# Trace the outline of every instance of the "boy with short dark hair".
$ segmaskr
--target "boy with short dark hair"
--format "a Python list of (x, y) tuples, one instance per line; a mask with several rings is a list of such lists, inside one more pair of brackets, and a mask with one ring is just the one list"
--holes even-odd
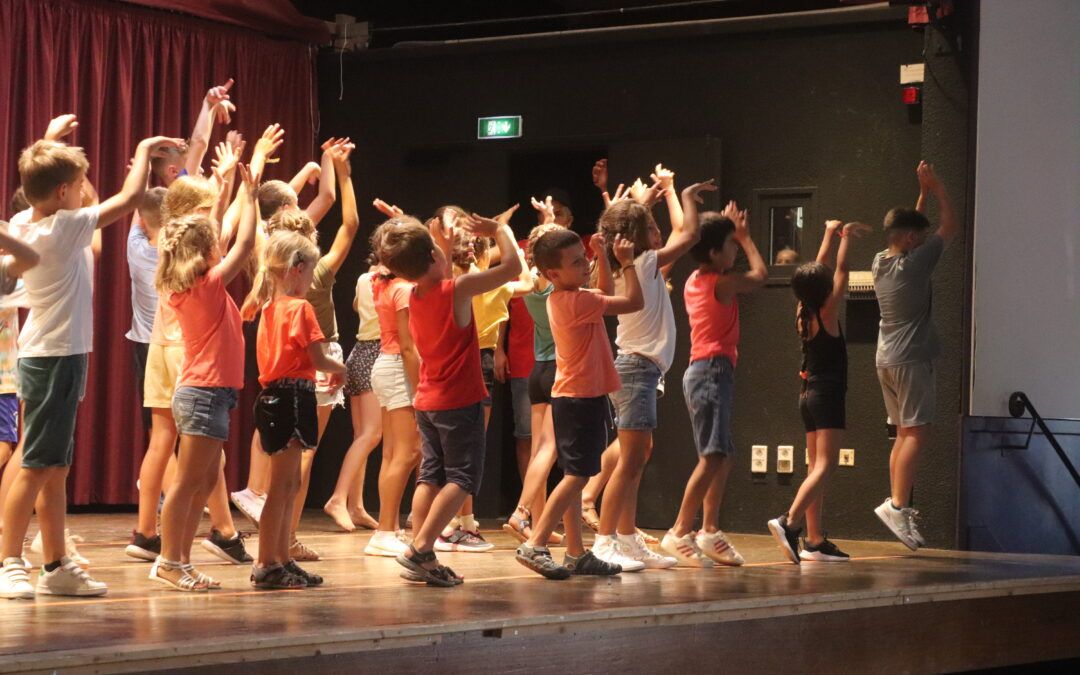
[[(608, 395), (621, 387), (604, 322), (604, 316), (632, 313), (643, 309), (643, 294), (635, 270), (633, 242), (617, 235), (612, 250), (624, 277), (626, 294), (616, 296), (585, 288), (590, 279), (590, 269), (580, 237), (569, 230), (556, 230), (542, 235), (533, 248), (533, 258), (538, 268), (555, 287), (547, 301), (551, 332), (555, 342), (556, 373), (551, 402), (558, 460), (565, 475), (547, 501), (543, 513), (532, 529), (531, 537), (517, 549), (516, 559), (521, 564), (549, 579), (565, 579), (573, 574), (610, 576), (624, 571), (621, 564), (601, 559), (585, 549), (582, 541), (581, 492), (589, 478), (599, 473), (601, 456), (607, 444)], [(548, 538), (560, 520), (564, 522), (566, 551), (563, 566), (554, 561), (547, 547)], [(595, 234), (591, 240), (603, 286), (610, 287), (611, 282), (603, 234)], [(634, 571), (645, 566), (629, 560), (627, 571)]]
[(476, 215), (460, 223), (470, 236), (495, 237), (503, 263), (494, 268), (452, 276), (449, 255), (453, 232), (442, 220), (433, 220), (430, 231), (413, 218), (398, 216), (387, 224), (380, 249), (380, 259), (394, 274), (416, 284), (410, 298), (409, 328), (422, 361), (414, 405), (422, 443), (422, 457), (413, 505), (414, 540), (408, 551), (396, 559), (406, 570), (404, 578), (444, 587), (460, 584), (463, 579), (437, 561), (434, 549), (435, 541), (468, 496), (477, 494), (483, 471), (485, 444), (483, 401), (487, 394), (481, 370), (479, 345), (472, 307), (472, 297), (493, 290), (519, 276), (521, 263), (510, 227)]
[(81, 148), (43, 139), (24, 150), (18, 161), (24, 193), (33, 210), (23, 239), (40, 257), (39, 265), (23, 273), (30, 309), (29, 319), (20, 336), (19, 373), (20, 398), (25, 402), (25, 442), (21, 468), (9, 491), (4, 507), (0, 578), (0, 598), (34, 598), (35, 591), (21, 557), (24, 536), (37, 501), (45, 563), (37, 582), (36, 593), (85, 596), (106, 594), (106, 584), (94, 580), (66, 554), (65, 537), (66, 479), (72, 460), (77, 409), (85, 387), (88, 355), (92, 347), (92, 239), (96, 230), (114, 222), (135, 208), (145, 191), (150, 154), (161, 148), (182, 147), (182, 140), (156, 137), (141, 141), (121, 192), (98, 205), (81, 208), (88, 164)]
[[(915, 209), (900, 207), (890, 210), (884, 221), (888, 249), (877, 253), (871, 267), (881, 316), (876, 363), (889, 423), (896, 426), (897, 433), (890, 457), (891, 496), (875, 509), (875, 513), (897, 538), (911, 550), (926, 545), (915, 524), (916, 511), (909, 507), (918, 457), (928, 442), (935, 409), (935, 389), (933, 363), (939, 352), (938, 338), (932, 319), (932, 274), (944, 249), (955, 238), (959, 228), (947, 191), (934, 172), (933, 166), (923, 161), (916, 167), (920, 191)], [(936, 232), (929, 232), (931, 222), (925, 217), (926, 197), (932, 193), (939, 205), (940, 224)]]

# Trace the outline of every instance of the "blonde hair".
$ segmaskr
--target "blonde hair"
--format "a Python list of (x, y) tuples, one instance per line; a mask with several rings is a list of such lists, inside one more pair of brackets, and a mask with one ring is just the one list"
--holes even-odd
[(307, 238), (313, 242), (317, 242), (317, 232), (313, 222), (306, 212), (298, 209), (291, 209), (277, 211), (266, 223), (266, 231), (269, 236), (276, 232), (285, 231), (295, 232)]
[(269, 180), (260, 185), (257, 192), (257, 199), (261, 218), (269, 219), (280, 211), (287, 205), (297, 206), (297, 196), (295, 191), (289, 184), (279, 180)]
[(242, 318), (247, 321), (253, 320), (262, 308), (275, 294), (277, 284), (282, 283), (289, 270), (300, 264), (315, 264), (319, 257), (319, 250), (311, 240), (299, 233), (293, 231), (279, 230), (271, 235), (263, 248), (259, 269), (255, 276), (252, 288), (244, 302), (241, 311)]
[(159, 259), (155, 282), (155, 286), (160, 293), (180, 293), (186, 291), (195, 285), (199, 278), (210, 270), (210, 261), (215, 252), (217, 244), (217, 232), (208, 216), (196, 214), (192, 214), (166, 221), (159, 243)]
[(39, 140), (22, 151), (18, 162), (18, 166), (24, 197), (29, 204), (46, 201), (59, 186), (74, 181), (87, 172), (89, 164), (82, 148), (68, 145), (57, 141)]
[(199, 209), (208, 209), (212, 207), (217, 195), (214, 186), (205, 178), (192, 176), (180, 176), (168, 188), (161, 205), (162, 221), (168, 221), (188, 215)]

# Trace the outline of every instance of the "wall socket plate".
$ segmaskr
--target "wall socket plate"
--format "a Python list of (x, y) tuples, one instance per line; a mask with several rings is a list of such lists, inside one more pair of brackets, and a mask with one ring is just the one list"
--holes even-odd
[(768, 461), (768, 445), (753, 445), (751, 456), (751, 472), (754, 474), (763, 474), (767, 473)]
[(782, 445), (777, 447), (777, 474), (789, 474), (793, 473), (793, 460), (794, 448), (790, 445)]
[(841, 449), (839, 456), (839, 466), (855, 466), (855, 449)]

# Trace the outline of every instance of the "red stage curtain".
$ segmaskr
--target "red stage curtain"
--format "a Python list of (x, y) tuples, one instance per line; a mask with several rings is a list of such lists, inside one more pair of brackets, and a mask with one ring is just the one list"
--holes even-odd
[[(50, 118), (69, 111), (78, 114), (80, 125), (71, 142), (84, 147), (91, 164), (90, 176), (103, 198), (118, 192), (137, 141), (152, 134), (188, 137), (207, 89), (232, 77), (236, 82), (231, 96), (238, 109), (232, 123), (252, 144), (268, 123), (280, 122), (287, 131), (280, 164), (269, 166), (267, 178), (283, 178), (313, 156), (317, 123), (314, 48), (300, 42), (278, 41), (252, 32), (190, 18), (96, 0), (3, 0), (0, 7), (0, 90), (7, 94), (0, 102), (0, 211), (6, 214), (9, 197), (18, 185), (17, 157), (22, 148), (41, 136)], [(86, 395), (80, 410), (69, 493), (72, 504), (124, 504), (137, 502), (135, 483), (145, 447), (131, 367), (131, 346), (124, 336), (131, 321), (130, 284), (125, 252), (127, 222), (114, 224), (105, 230), (103, 253), (96, 270), (94, 301), (95, 340)], [(226, 446), (229, 482), (234, 488), (246, 474), (254, 392), (249, 386), (234, 414), (231, 439)], [(231, 290), (240, 301), (245, 288), (238, 285)], [(218, 126), (212, 142), (225, 138)]]

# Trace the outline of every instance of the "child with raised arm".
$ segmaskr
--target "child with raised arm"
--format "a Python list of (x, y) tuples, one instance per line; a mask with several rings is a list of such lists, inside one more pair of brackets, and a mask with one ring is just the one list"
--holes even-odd
[[(586, 482), (600, 471), (600, 458), (607, 444), (608, 395), (620, 388), (620, 378), (615, 369), (603, 316), (639, 312), (643, 306), (643, 293), (637, 277), (633, 242), (617, 235), (611, 250), (623, 276), (624, 295), (607, 295), (597, 290), (582, 288), (589, 282), (590, 270), (579, 236), (568, 229), (545, 233), (537, 242), (532, 253), (539, 269), (555, 288), (546, 302), (556, 355), (556, 372), (551, 401), (554, 430), (559, 461), (564, 476), (549, 498), (527, 542), (518, 547), (516, 554), (518, 562), (549, 579), (565, 579), (572, 575), (614, 575), (624, 570), (622, 557), (605, 561), (583, 547), (580, 493)], [(566, 553), (562, 566), (556, 563), (547, 548), (548, 538), (560, 520), (564, 521)], [(590, 242), (596, 252), (600, 276), (610, 278), (603, 234), (596, 234)], [(645, 564), (626, 559), (626, 571), (641, 570)]]
[(175, 179), (185, 175), (196, 176), (202, 175), (202, 163), (206, 153), (210, 148), (210, 141), (215, 121), (226, 123), (231, 121), (231, 112), (235, 111), (235, 107), (231, 101), (229, 92), (234, 82), (231, 78), (225, 83), (211, 87), (207, 92), (193, 127), (190, 139), (184, 147), (161, 147), (151, 158), (151, 171), (161, 186), (169, 187)]
[[(845, 402), (847, 379), (847, 351), (839, 314), (848, 284), (848, 252), (850, 240), (870, 230), (866, 225), (830, 220), (825, 224), (825, 234), (816, 261), (802, 265), (796, 269), (791, 281), (791, 287), (798, 301), (796, 328), (801, 340), (803, 359), (800, 375), (803, 381), (800, 399), (800, 410), (806, 432), (806, 445), (809, 461), (809, 473), (788, 510), (777, 518), (768, 521), (768, 526), (783, 553), (797, 565), (802, 560), (825, 562), (845, 562), (850, 557), (825, 538), (821, 523), (823, 499), (827, 480), (838, 462), (841, 435), (846, 425)], [(840, 239), (834, 271), (827, 266), (836, 237)], [(807, 534), (800, 552), (799, 545), (800, 524), (805, 518)]]
[[(890, 495), (874, 512), (897, 538), (912, 551), (926, 544), (914, 523), (917, 513), (910, 505), (919, 454), (928, 444), (935, 411), (935, 388), (933, 362), (941, 350), (932, 316), (932, 274), (943, 251), (956, 238), (959, 228), (947, 191), (929, 164), (920, 161), (917, 172), (920, 191), (915, 210), (898, 206), (887, 213), (884, 220), (887, 249), (876, 254), (872, 266), (875, 291), (881, 311), (881, 318), (876, 357), (876, 365), (889, 422), (898, 428), (890, 457)], [(938, 202), (940, 223), (936, 232), (929, 232), (930, 223), (925, 214), (927, 195), (933, 195)]]
[[(618, 352), (615, 365), (621, 379), (621, 389), (610, 396), (616, 408), (620, 449), (619, 462), (605, 491), (600, 523), (594, 550), (602, 560), (620, 563), (626, 557), (652, 568), (668, 568), (678, 564), (676, 560), (650, 550), (636, 526), (637, 495), (644, 468), (652, 449), (652, 434), (657, 422), (657, 389), (675, 354), (675, 323), (669, 295), (662, 269), (674, 263), (692, 247), (699, 237), (696, 205), (702, 192), (717, 190), (711, 180), (687, 187), (682, 194), (683, 227), (673, 230), (665, 245), (648, 206), (635, 200), (623, 200), (612, 203), (601, 216), (599, 230), (610, 243), (618, 235), (635, 243), (635, 262), (644, 300), (644, 307), (637, 312), (620, 315), (616, 341)], [(615, 280), (615, 292), (621, 292), (623, 280), (621, 273)], [(609, 250), (609, 263), (614, 264), (613, 255)]]
[(509, 282), (521, 273), (521, 264), (510, 228), (493, 220), (472, 216), (463, 223), (464, 229), (473, 236), (495, 237), (503, 262), (493, 269), (466, 273), (454, 279), (446, 253), (452, 233), (441, 222), (433, 222), (434, 234), (414, 219), (401, 220), (383, 234), (380, 259), (396, 275), (417, 284), (410, 299), (410, 326), (421, 360), (420, 379), (414, 401), (422, 442), (422, 458), (413, 505), (414, 539), (408, 552), (398, 557), (397, 562), (406, 568), (409, 578), (437, 586), (454, 586), (464, 581), (450, 569), (439, 564), (434, 549), (436, 539), (469, 495), (477, 494), (483, 473), (485, 445), (483, 399), (487, 396), (480, 365), (480, 354), (471, 298)]
[(77, 409), (85, 388), (88, 355), (92, 348), (92, 241), (96, 229), (111, 224), (134, 209), (145, 191), (150, 154), (162, 147), (180, 147), (181, 140), (156, 137), (141, 141), (121, 192), (96, 206), (80, 208), (88, 163), (81, 149), (42, 139), (23, 151), (19, 159), (19, 171), (25, 196), (33, 208), (25, 241), (41, 259), (38, 265), (22, 272), (31, 310), (20, 339), (19, 372), (20, 397), (25, 403), (25, 438), (21, 469), (11, 485), (4, 507), (0, 597), (31, 598), (36, 594), (22, 560), (23, 539), (36, 501), (45, 563), (36, 585), (36, 593), (67, 595), (103, 595), (108, 586), (93, 579), (66, 555), (65, 534), (66, 479), (72, 460)]
[(244, 386), (243, 358), (244, 344), (240, 313), (226, 287), (245, 266), (254, 246), (255, 228), (254, 188), (258, 177), (241, 165), (240, 169), (244, 184), (240, 222), (236, 242), (224, 257), (220, 252), (219, 232), (208, 216), (193, 214), (168, 221), (163, 231), (156, 287), (175, 314), (183, 336), (184, 360), (171, 407), (180, 439), (176, 477), (163, 505), (161, 517), (161, 552), (150, 571), (149, 579), (182, 591), (206, 591), (221, 584), (195, 569), (190, 562), (190, 549), (205, 502), (218, 480), (223, 443), (229, 438), (230, 411), (236, 404), (239, 390)]
[(326, 355), (322, 345), (324, 337), (313, 307), (304, 297), (308, 293), (319, 258), (319, 249), (311, 240), (296, 232), (284, 231), (272, 234), (264, 247), (259, 270), (243, 307), (242, 317), (250, 321), (262, 312), (257, 335), (257, 353), (261, 390), (255, 405), (256, 426), (260, 437), (262, 451), (270, 456), (270, 482), (260, 524), (259, 554), (252, 571), (251, 584), (262, 590), (322, 585), (322, 577), (303, 570), (290, 555), (292, 513), (300, 483), (301, 451), (313, 451), (318, 442), (318, 420), (315, 391), (316, 368), (331, 374), (331, 382), (343, 380), (344, 364)]

